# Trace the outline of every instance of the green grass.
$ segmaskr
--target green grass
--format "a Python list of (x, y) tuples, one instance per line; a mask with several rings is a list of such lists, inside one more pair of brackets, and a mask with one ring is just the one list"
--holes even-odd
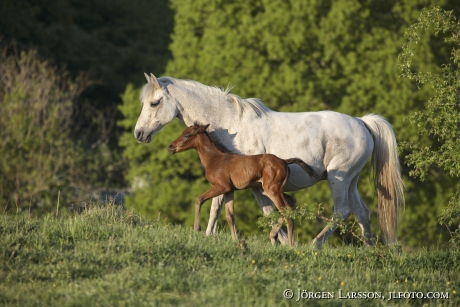
[[(249, 306), (290, 306), (311, 305), (346, 306), (350, 305), (377, 306), (409, 305), (460, 306), (460, 254), (458, 250), (422, 250), (398, 253), (382, 247), (369, 248), (349, 246), (325, 248), (319, 251), (302, 244), (295, 248), (269, 245), (268, 233), (248, 238), (244, 244), (232, 242), (226, 230), (217, 236), (209, 237), (192, 232), (192, 227), (166, 225), (160, 222), (146, 221), (129, 212), (120, 212), (111, 205), (90, 209), (78, 215), (32, 217), (27, 214), (5, 214), (0, 216), (0, 305), (5, 306)], [(450, 299), (408, 299), (386, 300), (392, 291), (428, 295), (432, 292), (448, 293)], [(355, 292), (379, 292), (386, 299), (339, 299), (339, 288), (343, 296)], [(334, 295), (334, 299), (302, 299), (297, 303), (297, 292), (303, 290), (314, 292), (327, 292)], [(282, 296), (285, 289), (292, 289), (295, 297), (289, 300)]]

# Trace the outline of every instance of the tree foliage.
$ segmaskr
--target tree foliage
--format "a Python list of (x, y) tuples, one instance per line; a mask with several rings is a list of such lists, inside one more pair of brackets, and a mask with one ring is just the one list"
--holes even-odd
[[(430, 94), (423, 108), (415, 112), (412, 116), (412, 121), (416, 124), (420, 134), (430, 136), (430, 142), (426, 144), (413, 144), (413, 150), (408, 156), (410, 163), (415, 166), (414, 173), (425, 178), (433, 166), (437, 166), (452, 176), (460, 177), (460, 145), (458, 141), (460, 137), (460, 106), (459, 102), (460, 92), (460, 85), (458, 81), (460, 77), (459, 67), (460, 63), (460, 24), (456, 19), (452, 11), (445, 11), (436, 6), (435, 8), (423, 10), (417, 22), (406, 31), (404, 49), (401, 55), (401, 64), (404, 75), (409, 79), (414, 80), (420, 88), (429, 88)], [(436, 71), (426, 71), (414, 62), (414, 57), (420, 49), (418, 45), (424, 37), (429, 37), (437, 46), (444, 55), (439, 61)]]
[(132, 81), (140, 82), (142, 78), (141, 72), (145, 70), (162, 70), (170, 56), (168, 48), (169, 34), (172, 28), (172, 13), (166, 1), (158, 0), (139, 0), (134, 3), (127, 0), (115, 0), (111, 1), (97, 0), (85, 2), (62, 0), (25, 0), (20, 2), (13, 0), (3, 0), (0, 7), (0, 38), (9, 43), (14, 41), (26, 49), (36, 49), (40, 55), (61, 66), (74, 75), (85, 72), (90, 79), (99, 81), (98, 85), (115, 95), (122, 92), (127, 82)]
[[(401, 58), (402, 71), (407, 78), (416, 82), (421, 89), (428, 88), (430, 93), (423, 108), (413, 113), (411, 117), (412, 122), (417, 126), (419, 135), (429, 136), (429, 142), (411, 144), (411, 151), (408, 155), (408, 162), (414, 166), (414, 173), (425, 180), (431, 176), (436, 176), (437, 172), (441, 171), (450, 176), (456, 178), (460, 177), (460, 86), (460, 25), (452, 11), (445, 11), (438, 7), (433, 7), (422, 11), (416, 23), (411, 26), (405, 33), (405, 42)], [(460, 243), (460, 204), (458, 195), (460, 195), (460, 187), (457, 183), (456, 190), (447, 207), (442, 213), (441, 222), (451, 230), (452, 237), (456, 243)], [(419, 45), (423, 39), (428, 37), (437, 48), (438, 53), (443, 57), (438, 56), (438, 68), (433, 71), (427, 71), (413, 60), (420, 49)]]
[(121, 156), (118, 140), (121, 130), (115, 123), (122, 117), (116, 106), (121, 102), (120, 95), (128, 82), (140, 83), (143, 78), (142, 71), (163, 71), (167, 61), (171, 56), (168, 48), (169, 36), (172, 29), (172, 13), (166, 0), (141, 0), (137, 1), (117, 0), (112, 1), (96, 0), (88, 2), (61, 0), (5, 0), (0, 2), (0, 44), (6, 48), (21, 50), (36, 50), (39, 56), (60, 69), (68, 72), (67, 77), (72, 78), (84, 74), (89, 81), (75, 99), (70, 107), (76, 120), (72, 121), (70, 137), (75, 145), (84, 148), (84, 162), (81, 166), (88, 186), (95, 190), (111, 188), (121, 188), (125, 186), (124, 173), (126, 163)]
[(8, 54), (5, 49), (0, 55), (0, 103), (2, 113), (2, 118), (0, 122), (0, 171), (2, 178), (0, 185), (0, 206), (4, 209), (13, 206), (21, 207), (50, 206), (50, 198), (57, 202), (58, 190), (66, 191), (68, 197), (72, 194), (68, 187), (77, 187), (84, 182), (85, 175), (81, 173), (80, 165), (81, 149), (71, 140), (72, 109), (73, 101), (85, 85), (80, 81), (71, 81), (64, 72), (58, 70), (45, 61), (40, 59), (36, 52), (32, 51), (18, 54)]

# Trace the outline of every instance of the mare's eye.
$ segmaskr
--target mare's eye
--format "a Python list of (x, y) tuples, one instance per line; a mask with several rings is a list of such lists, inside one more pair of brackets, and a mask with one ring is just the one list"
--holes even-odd
[(160, 104), (160, 100), (157, 101), (153, 102), (150, 103), (151, 108), (152, 107), (156, 107)]

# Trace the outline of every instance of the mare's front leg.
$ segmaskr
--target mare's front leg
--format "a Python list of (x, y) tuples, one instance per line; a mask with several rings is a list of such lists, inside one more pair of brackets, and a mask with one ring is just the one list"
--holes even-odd
[(209, 199), (223, 194), (229, 191), (227, 188), (218, 186), (212, 186), (211, 189), (204, 193), (196, 199), (195, 204), (195, 215), (194, 230), (196, 231), (200, 231), (201, 229), (200, 221), (201, 215), (201, 207), (204, 202)]
[(216, 234), (217, 230), (217, 221), (224, 203), (224, 199), (223, 195), (219, 195), (221, 196), (214, 197), (212, 200), (212, 205), (211, 205), (209, 218), (208, 225), (206, 231), (206, 235), (208, 236), (214, 234)]
[(334, 203), (334, 213), (332, 218), (332, 222), (328, 223), (318, 235), (314, 239), (312, 243), (314, 247), (320, 249), (328, 239), (335, 231), (338, 227), (338, 221), (342, 220), (346, 220), (352, 212), (350, 206), (348, 202), (348, 192), (350, 184), (350, 181), (346, 179), (342, 179), (342, 174), (336, 174), (336, 172), (328, 171), (328, 178), (332, 192), (333, 199)]

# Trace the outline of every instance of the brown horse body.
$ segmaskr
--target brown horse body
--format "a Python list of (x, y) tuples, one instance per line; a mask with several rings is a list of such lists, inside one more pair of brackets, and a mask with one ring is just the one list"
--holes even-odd
[[(195, 203), (196, 207), (194, 229), (198, 232), (201, 228), (200, 224), (201, 206), (206, 200), (223, 194), (226, 204), (226, 216), (233, 239), (237, 239), (234, 214), (233, 191), (248, 188), (260, 184), (266, 196), (270, 198), (280, 211), (294, 207), (294, 200), (282, 191), (289, 175), (288, 163), (297, 163), (313, 175), (313, 170), (301, 160), (295, 159), (283, 160), (272, 154), (263, 154), (247, 156), (225, 152), (214, 143), (206, 132), (208, 125), (200, 126), (195, 124), (184, 131), (181, 136), (169, 146), (169, 152), (176, 153), (193, 148), (197, 150), (202, 164), (206, 171), (206, 177), (212, 186), (209, 190), (198, 197)], [(289, 245), (294, 246), (294, 225), (291, 218), (287, 218)], [(275, 243), (281, 224), (274, 226), (270, 234), (271, 241)]]

